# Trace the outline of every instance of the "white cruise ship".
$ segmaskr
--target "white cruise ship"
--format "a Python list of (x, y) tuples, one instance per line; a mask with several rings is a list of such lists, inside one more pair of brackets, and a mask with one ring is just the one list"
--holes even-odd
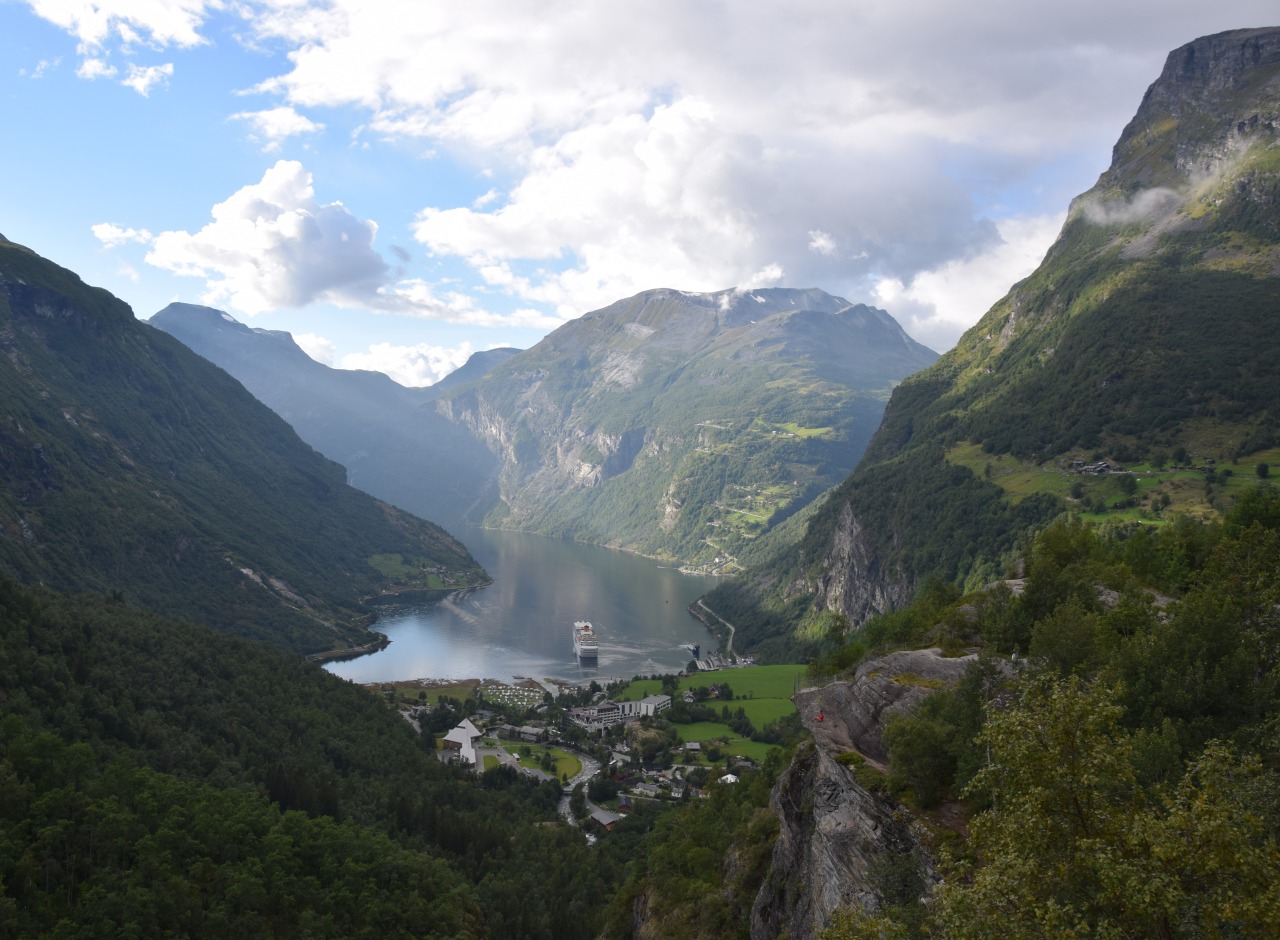
[(580, 660), (598, 660), (598, 642), (591, 623), (587, 621), (578, 621), (573, 626), (573, 641), (575, 653)]

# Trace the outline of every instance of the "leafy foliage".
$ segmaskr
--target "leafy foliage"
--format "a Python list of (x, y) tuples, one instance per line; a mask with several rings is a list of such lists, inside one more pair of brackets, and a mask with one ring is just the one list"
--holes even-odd
[[(1280, 861), (1280, 767), (1276, 763), (1280, 682), (1280, 494), (1263, 486), (1218, 523), (1179, 522), (1159, 529), (1121, 525), (1098, 529), (1070, 520), (1057, 521), (1034, 540), (1021, 593), (996, 588), (943, 603), (937, 591), (916, 602), (929, 616), (906, 617), (918, 632), (892, 635), (875, 619), (854, 634), (860, 647), (922, 641), (963, 607), (971, 641), (1030, 650), (1029, 663), (1011, 678), (982, 659), (956, 687), (930, 695), (916, 710), (893, 721), (886, 732), (890, 785), (927, 807), (963, 794), (974, 812), (970, 852), (955, 861), (925, 918), (938, 936), (1268, 936), (1280, 929), (1280, 895), (1273, 876)], [(836, 937), (891, 935), (901, 924), (861, 915), (840, 922)]]

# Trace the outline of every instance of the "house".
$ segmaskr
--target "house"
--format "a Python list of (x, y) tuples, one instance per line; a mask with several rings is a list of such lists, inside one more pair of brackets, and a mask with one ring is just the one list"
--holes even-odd
[(598, 826), (607, 831), (612, 831), (615, 826), (623, 817), (619, 815), (600, 808), (596, 808), (591, 812), (590, 817)]
[(627, 812), (632, 810), (632, 799), (630, 795), (624, 794), (619, 794), (617, 798), (618, 804), (618, 808), (620, 812)]
[(520, 740), (528, 742), (540, 742), (546, 739), (547, 733), (545, 728), (530, 726), (522, 726), (516, 731)]
[(443, 740), (443, 749), (441, 753), (441, 758), (447, 761), (456, 760), (468, 763), (473, 767), (477, 765), (476, 742), (483, 736), (481, 731), (468, 719), (464, 719), (461, 723), (446, 734)]
[(718, 778), (718, 782), (728, 784), (734, 784), (739, 781), (739, 777), (735, 774), (729, 773)]

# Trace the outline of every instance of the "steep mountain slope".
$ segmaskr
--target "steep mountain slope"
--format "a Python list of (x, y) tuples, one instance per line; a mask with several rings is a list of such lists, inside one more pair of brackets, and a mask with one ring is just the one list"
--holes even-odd
[(672, 290), (651, 290), (575, 320), (492, 371), (484, 380), (439, 399), (439, 412), (471, 430), (502, 456), (501, 504), (485, 521), (490, 524), (574, 538), (722, 569), (751, 542), (845, 476), (861, 454), (895, 382), (933, 361), (935, 354), (911, 340), (886, 313), (814, 290), (776, 290), (693, 294)]
[(522, 351), (516, 347), (498, 347), (473, 353), (464, 365), (447, 375), (435, 384), (423, 390), (432, 398), (484, 377), (490, 371)]
[[(907, 600), (926, 575), (979, 582), (993, 578), (1020, 536), (1069, 506), (1098, 513), (1155, 516), (1166, 507), (1210, 515), (1225, 505), (1223, 464), (1238, 460), (1241, 477), (1265, 474), (1280, 428), (1280, 134), (1280, 29), (1236, 31), (1199, 39), (1173, 52), (1115, 147), (1112, 164), (1092, 190), (1075, 200), (1062, 233), (1036, 272), (1015, 287), (937, 363), (899, 386), (861, 465), (812, 519), (797, 559), (781, 559), (747, 580), (719, 591), (710, 604), (740, 626), (739, 640), (778, 635), (823, 610), (846, 616), (852, 624)], [(1104, 459), (1124, 473), (1080, 473)]]
[[(147, 321), (170, 334), (241, 381), (252, 394), (286, 420), (305, 441), (346, 468), (350, 484), (441, 525), (458, 525), (467, 509), (484, 493), (492, 491), (491, 479), (497, 472), (497, 460), (471, 435), (422, 405), (440, 393), (439, 388), (410, 389), (377, 372), (333, 369), (310, 358), (286, 332), (250, 328), (220, 310), (174, 302)], [(476, 378), (512, 353), (503, 349), (476, 354), (459, 372), (464, 373), (453, 385)]]
[(19, 245), (0, 240), (0, 569), (0, 573), (70, 591), (119, 592), (137, 605), (310, 653), (348, 644), (364, 635), (360, 597), (385, 590), (472, 585), (486, 578), (465, 549), (445, 532), (347, 487), (341, 467), (322, 458), (232, 378), (164, 333), (136, 321), (126, 304)]

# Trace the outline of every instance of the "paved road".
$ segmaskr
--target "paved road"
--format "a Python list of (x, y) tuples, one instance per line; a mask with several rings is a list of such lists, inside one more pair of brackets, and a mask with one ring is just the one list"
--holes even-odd
[[(570, 780), (563, 790), (562, 796), (559, 807), (560, 814), (572, 825), (577, 825), (570, 809), (570, 797), (575, 786), (580, 783), (584, 784), (597, 773), (600, 767), (599, 762), (583, 753), (574, 751), (575, 755), (582, 761), (583, 766), (581, 771)], [(598, 808), (588, 800), (586, 804), (588, 813)]]

